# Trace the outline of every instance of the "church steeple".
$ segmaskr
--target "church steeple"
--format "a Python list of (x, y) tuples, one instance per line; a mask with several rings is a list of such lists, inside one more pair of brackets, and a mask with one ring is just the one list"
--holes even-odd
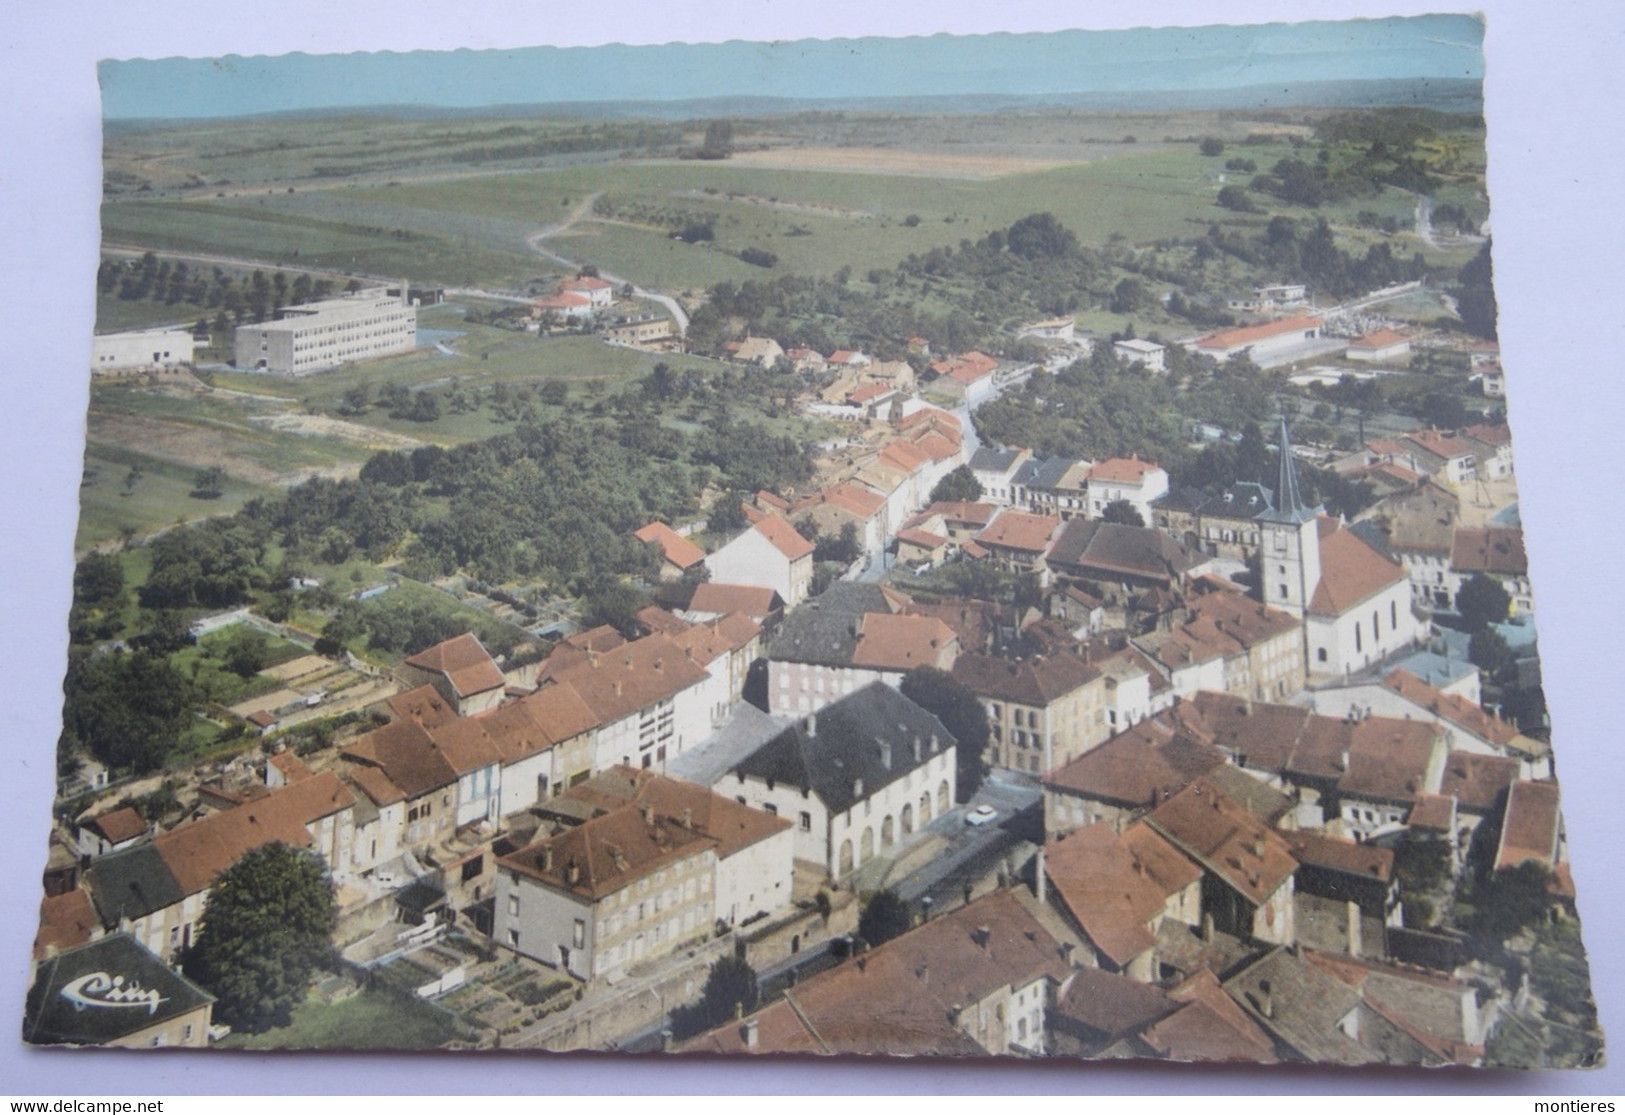
[(1315, 519), (1323, 511), (1320, 507), (1310, 508), (1305, 505), (1296, 473), (1295, 459), (1291, 449), (1288, 425), (1284, 415), (1281, 419), (1278, 441), (1279, 449), (1278, 478), (1274, 508), (1263, 512), (1258, 518), (1260, 522), (1273, 523), (1298, 524)]
[(1259, 522), (1262, 546), (1260, 551), (1261, 593), (1265, 603), (1299, 617), (1306, 615), (1321, 580), (1318, 519), (1324, 508), (1306, 506), (1300, 489), (1286, 421), (1283, 416), (1279, 434), (1279, 469), (1275, 506), (1259, 514), (1254, 521)]

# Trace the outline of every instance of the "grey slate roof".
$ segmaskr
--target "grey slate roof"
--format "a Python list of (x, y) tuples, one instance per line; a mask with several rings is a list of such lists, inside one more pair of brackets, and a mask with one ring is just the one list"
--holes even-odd
[[(23, 1039), (34, 1044), (102, 1045), (161, 1024), (214, 1001), (214, 997), (168, 967), (127, 934), (117, 932), (42, 961), (26, 1002)], [(120, 981), (117, 990), (127, 995), (144, 993), (149, 997), (134, 1004), (104, 997), (113, 989), (90, 977), (101, 973)]]
[(1039, 467), (1036, 461), (1029, 459), (1018, 468), (1011, 481), (1013, 485), (1031, 487), (1034, 483)]
[(1028, 487), (1046, 490), (1055, 488), (1060, 482), (1071, 467), (1079, 463), (1078, 459), (1059, 457), (1053, 457), (1045, 460), (1032, 462), (1035, 466), (1032, 478), (1024, 481)]
[(1151, 505), (1154, 508), (1176, 511), (1196, 512), (1212, 498), (1205, 491), (1192, 487), (1185, 486), (1172, 489), (1169, 493), (1153, 501)]
[(981, 446), (973, 455), (969, 463), (972, 470), (1002, 472), (1009, 469), (1019, 454), (1019, 449), (999, 449)]
[(1173, 581), (1206, 559), (1162, 531), (1151, 527), (1136, 527), (1097, 520), (1073, 519), (1065, 522), (1046, 559), (1051, 566), (1070, 566), (1081, 570), (1128, 574)]
[(116, 926), (122, 918), (139, 918), (179, 902), (185, 898), (185, 892), (168, 867), (154, 844), (149, 843), (104, 856), (95, 861), (87, 871), (86, 882), (98, 915), (106, 927)]
[(767, 656), (772, 660), (831, 666), (849, 665), (857, 643), (857, 632), (863, 616), (871, 612), (890, 613), (893, 609), (881, 589), (875, 584), (841, 581), (832, 585), (821, 595), (804, 602), (784, 617), (773, 639)]
[(1209, 515), (1226, 515), (1251, 518), (1271, 508), (1273, 499), (1271, 490), (1259, 484), (1250, 482), (1238, 482), (1222, 493), (1213, 497), (1200, 507), (1201, 513)]
[(666, 763), (667, 773), (704, 786), (713, 786), (725, 775), (785, 730), (792, 722), (790, 718), (773, 716), (745, 702), (741, 702), (733, 711), (724, 725), (707, 740)]
[(957, 746), (954, 738), (937, 718), (885, 683), (876, 682), (820, 710), (814, 718), (791, 726), (734, 768), (744, 776), (788, 784), (817, 794), (830, 811), (837, 814), (923, 765), (943, 751)]

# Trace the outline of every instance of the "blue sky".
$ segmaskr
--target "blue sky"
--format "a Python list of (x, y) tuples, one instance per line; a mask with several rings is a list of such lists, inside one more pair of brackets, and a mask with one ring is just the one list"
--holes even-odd
[(946, 94), (1042, 94), (1214, 89), (1321, 80), (1428, 77), (1482, 79), (1482, 25), (1470, 16), (1438, 16), (1251, 26), (794, 41), (413, 52), (103, 61), (99, 68), (105, 118), (226, 117), (278, 111), (386, 104), (459, 107), (600, 101), (671, 101), (718, 96), (757, 95), (800, 98), (912, 96)]

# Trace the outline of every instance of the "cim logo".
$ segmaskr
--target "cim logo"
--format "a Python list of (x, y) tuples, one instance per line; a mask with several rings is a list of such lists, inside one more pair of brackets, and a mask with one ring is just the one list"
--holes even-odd
[(60, 994), (74, 1005), (76, 1011), (81, 1011), (88, 1007), (103, 1009), (112, 1008), (146, 1008), (150, 1014), (155, 1014), (158, 1006), (167, 1000), (155, 990), (148, 990), (135, 983), (126, 984), (124, 976), (112, 976), (105, 972), (93, 972), (71, 981), (61, 989)]

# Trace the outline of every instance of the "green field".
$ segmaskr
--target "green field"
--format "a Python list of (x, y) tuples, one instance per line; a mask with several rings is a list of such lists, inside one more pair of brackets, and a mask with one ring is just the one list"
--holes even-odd
[[(104, 220), (108, 239), (406, 276), (424, 282), (509, 286), (550, 273), (551, 265), (525, 247), (525, 236), (559, 220), (589, 196), (599, 193), (613, 220), (591, 216), (548, 243), (552, 251), (656, 288), (686, 289), (769, 274), (734, 257), (744, 247), (759, 247), (780, 257), (772, 273), (829, 274), (846, 265), (859, 277), (910, 255), (984, 236), (1032, 212), (1052, 211), (1088, 245), (1102, 246), (1118, 236), (1132, 243), (1199, 236), (1209, 223), (1230, 215), (1214, 201), (1223, 182), (1246, 184), (1251, 174), (1224, 171), (1224, 158), (1203, 157), (1191, 145), (1132, 147), (1089, 161), (981, 180), (874, 173), (821, 172), (694, 162), (621, 163), (396, 185), (351, 185), (263, 196), (177, 202), (121, 201), (106, 205)], [(1268, 212), (1350, 223), (1361, 210), (1408, 220), (1416, 204), (1410, 194), (1394, 189), (1313, 210), (1256, 198)], [(1226, 149), (1226, 156), (1245, 156), (1265, 170), (1280, 158), (1304, 153), (1283, 143)], [(669, 239), (671, 228), (688, 220), (709, 220), (716, 234), (713, 243), (690, 245)], [(1450, 196), (1481, 209), (1473, 189), (1452, 183)]]
[[(76, 552), (119, 539), (126, 528), (140, 534), (178, 522), (234, 512), (250, 499), (275, 493), (275, 488), (228, 479), (219, 499), (201, 499), (190, 496), (195, 487), (196, 469), (114, 446), (95, 445), (86, 454), (86, 480), (80, 488), (80, 515), (75, 544)], [(133, 465), (140, 465), (142, 475), (131, 488), (123, 482)]]

